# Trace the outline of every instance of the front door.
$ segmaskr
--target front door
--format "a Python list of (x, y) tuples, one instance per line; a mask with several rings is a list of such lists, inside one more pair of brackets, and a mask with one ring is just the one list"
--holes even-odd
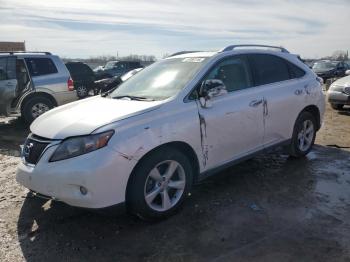
[(211, 99), (211, 107), (207, 107), (203, 108), (198, 101), (198, 106), (200, 122), (200, 129), (203, 158), (203, 165), (205, 170), (211, 169), (242, 157), (262, 147), (264, 130), (263, 125), (263, 104), (262, 95), (258, 89), (252, 87), (252, 79), (248, 63), (245, 56), (233, 56), (218, 63), (207, 75), (203, 80), (214, 79), (218, 79), (224, 82), (227, 89), (228, 93)]
[(11, 104), (12, 100), (16, 98), (17, 94), (17, 90), (16, 67), (16, 57), (10, 57), (12, 56), (5, 57), (1, 56), (0, 59), (0, 115), (8, 115), (10, 112)]

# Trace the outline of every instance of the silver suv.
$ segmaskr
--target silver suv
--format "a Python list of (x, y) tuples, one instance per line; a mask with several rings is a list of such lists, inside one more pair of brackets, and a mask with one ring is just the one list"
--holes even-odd
[(30, 123), (40, 115), (54, 107), (74, 101), (78, 99), (76, 94), (70, 74), (66, 67), (59, 57), (47, 52), (10, 52), (4, 53), (0, 53), (0, 115), (11, 116), (17, 116), (21, 114), (25, 121)]

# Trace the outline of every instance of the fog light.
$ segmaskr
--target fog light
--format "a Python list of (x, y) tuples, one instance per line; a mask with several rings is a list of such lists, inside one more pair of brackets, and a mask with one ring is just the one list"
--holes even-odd
[(88, 191), (85, 187), (81, 186), (80, 187), (80, 191), (82, 195), (86, 195), (88, 192)]

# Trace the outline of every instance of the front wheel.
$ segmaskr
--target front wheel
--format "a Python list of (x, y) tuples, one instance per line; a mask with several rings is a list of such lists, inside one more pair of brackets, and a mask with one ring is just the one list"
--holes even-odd
[(316, 135), (316, 122), (315, 118), (311, 113), (307, 112), (302, 112), (297, 119), (294, 127), (292, 139), (289, 148), (289, 154), (294, 157), (302, 157), (309, 153), (314, 143)]
[(141, 161), (133, 173), (127, 191), (127, 205), (130, 212), (144, 219), (152, 220), (164, 218), (174, 213), (182, 204), (191, 187), (193, 174), (190, 162), (186, 156), (178, 150), (167, 148), (155, 152)]

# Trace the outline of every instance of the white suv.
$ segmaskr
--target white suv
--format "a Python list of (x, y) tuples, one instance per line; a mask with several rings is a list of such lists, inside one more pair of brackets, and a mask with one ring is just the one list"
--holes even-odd
[(74, 206), (93, 208), (102, 208), (125, 202), (131, 212), (145, 218), (162, 218), (177, 210), (188, 194), (193, 183), (228, 166), (239, 162), (269, 148), (283, 145), (288, 147), (291, 156), (302, 157), (310, 151), (323, 118), (325, 101), (320, 82), (316, 75), (294, 55), (282, 48), (265, 46), (230, 46), (218, 52), (183, 52), (160, 61), (146, 68), (121, 85), (118, 89), (105, 96), (94, 97), (62, 106), (48, 112), (36, 119), (31, 126), (31, 132), (22, 150), (23, 160), (17, 170), (17, 181), (31, 190)]

